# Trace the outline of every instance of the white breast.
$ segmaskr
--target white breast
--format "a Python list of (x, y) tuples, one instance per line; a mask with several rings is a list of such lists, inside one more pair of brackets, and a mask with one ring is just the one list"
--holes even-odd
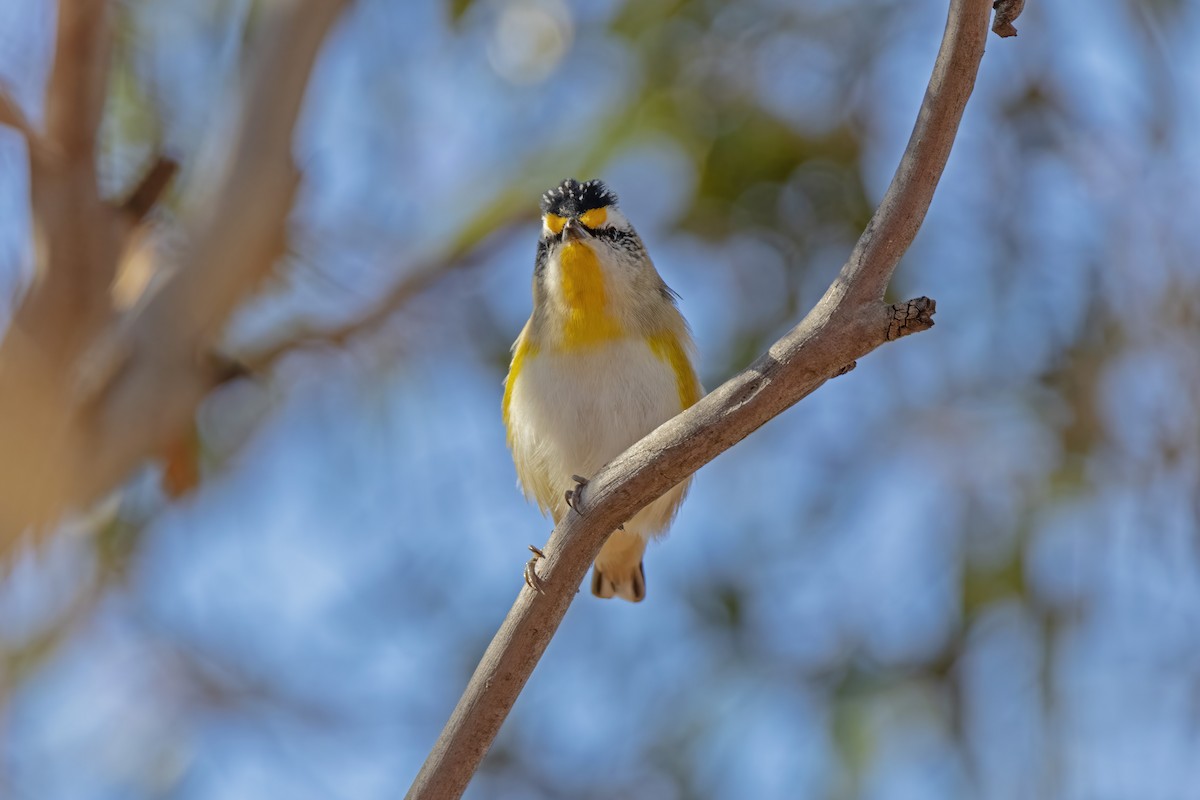
[(542, 352), (529, 359), (514, 383), (510, 411), (514, 456), (525, 490), (556, 517), (561, 513), (561, 493), (572, 486), (571, 475), (589, 476), (643, 436), (681, 410), (676, 378), (671, 368), (641, 340), (625, 339), (567, 353)]

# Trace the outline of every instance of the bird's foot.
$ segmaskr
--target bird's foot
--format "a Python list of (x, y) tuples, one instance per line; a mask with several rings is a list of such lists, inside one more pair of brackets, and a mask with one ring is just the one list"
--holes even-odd
[(572, 475), (571, 478), (576, 484), (575, 488), (566, 490), (565, 496), (566, 505), (577, 513), (582, 514), (579, 505), (582, 500), (582, 489), (589, 484), (587, 479), (578, 475)]
[(536, 565), (538, 561), (545, 558), (543, 551), (531, 544), (528, 548), (533, 554), (525, 566), (523, 573), (526, 585), (539, 594), (543, 593), (546, 582), (536, 573)]

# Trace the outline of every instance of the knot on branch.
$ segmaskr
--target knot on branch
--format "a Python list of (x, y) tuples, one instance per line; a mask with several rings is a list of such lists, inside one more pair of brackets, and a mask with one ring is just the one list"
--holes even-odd
[(205, 352), (200, 356), (201, 366), (213, 386), (218, 386), (244, 378), (252, 377), (254, 373), (250, 366), (234, 357), (215, 351)]
[(934, 326), (932, 317), (936, 310), (936, 303), (933, 299), (926, 297), (919, 297), (903, 303), (894, 304), (890, 306), (890, 318), (887, 339), (893, 341), (906, 335), (926, 330)]
[(996, 12), (993, 20), (992, 31), (1002, 38), (1017, 36), (1017, 30), (1012, 23), (1019, 17), (1023, 10), (1025, 0), (995, 0), (993, 7)]
[(166, 156), (158, 156), (138, 183), (120, 205), (121, 211), (135, 224), (140, 222), (153, 208), (158, 202), (161, 196), (179, 170), (178, 162)]

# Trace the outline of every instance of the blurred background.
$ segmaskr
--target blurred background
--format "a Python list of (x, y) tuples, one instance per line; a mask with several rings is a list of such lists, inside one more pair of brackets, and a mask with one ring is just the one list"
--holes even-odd
[[(520, 586), (527, 544), (544, 542), (551, 527), (518, 493), (498, 411), (509, 346), (528, 314), (539, 192), (566, 176), (604, 178), (615, 190), (697, 333), (704, 384), (715, 387), (795, 323), (825, 290), (882, 195), (910, 132), (945, 22), (945, 1), (455, 0), (404, 3), (358, 0), (333, 33), (316, 70), (293, 152), (304, 176), (285, 261), (228, 329), (226, 350), (258, 371), (215, 392), (197, 416), (193, 474), (167, 482), (150, 467), (99, 512), (72, 522), (0, 583), (0, 797), (18, 800), (393, 798), (405, 791)], [(471, 798), (1200, 798), (1200, 137), (1200, 5), (1179, 0), (1097, 0), (1086, 5), (1031, 2), (1013, 40), (992, 38), (955, 149), (923, 230), (895, 276), (894, 295), (937, 298), (936, 329), (885, 347), (701, 471), (669, 538), (647, 553), (648, 600), (639, 606), (579, 596), (468, 793)], [(262, 0), (128, 0), (121, 4), (100, 163), (106, 185), (120, 193), (160, 148), (182, 160), (183, 172), (155, 226), (166, 260), (179, 241), (172, 223), (193, 178), (216, 156)], [(0, 76), (36, 119), (53, 41), (53, 3), (0, 3)], [(13, 298), (31, 272), (27, 174), (21, 139), (0, 128), (0, 297)]]

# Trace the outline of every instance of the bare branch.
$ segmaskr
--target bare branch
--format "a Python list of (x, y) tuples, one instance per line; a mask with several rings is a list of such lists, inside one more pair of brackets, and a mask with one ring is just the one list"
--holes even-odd
[(893, 272), (919, 230), (949, 156), (965, 104), (971, 93), (984, 44), (972, 30), (964, 31), (963, 26), (975, 24), (976, 20), (964, 13), (955, 13), (955, 8), (965, 4), (956, 0), (952, 4), (940, 50), (911, 136), (896, 172), (878, 208), (866, 227), (827, 297), (837, 297), (844, 291), (854, 303), (878, 302), (882, 299)]
[(921, 224), (945, 164), (983, 54), (989, 15), (988, 0), (952, 0), (945, 34), (913, 134), (891, 186), (848, 261), (821, 301), (797, 326), (751, 366), (726, 382), (690, 409), (659, 427), (592, 477), (582, 497), (581, 514), (568, 514), (552, 533), (539, 566), (544, 591), (522, 588), (407, 796), (440, 800), (461, 796), (562, 619), (588, 569), (608, 535), (640, 509), (830, 379), (849, 370), (857, 359), (889, 340), (932, 325), (933, 302), (922, 297), (894, 307), (882, 304), (883, 292), (897, 264)]
[(110, 0), (60, 0), (58, 7), (55, 57), (48, 85), (46, 101), (46, 135), (57, 150), (68, 158), (86, 160), (89, 164), (94, 157), (95, 141), (106, 98), (107, 67), (111, 43), (110, 28)]
[[(59, 44), (48, 97), (48, 146), (31, 149), (31, 194), (37, 274), (0, 346), (0, 438), (7, 456), (0, 460), (0, 562), (30, 526), (48, 526), (66, 508), (83, 506), (118, 484), (138, 462), (161, 451), (187, 431), (198, 403), (221, 374), (207, 354), (229, 313), (271, 267), (281, 251), (297, 178), (291, 157), (292, 134), (310, 73), (325, 35), (348, 0), (278, 0), (266, 6), (261, 22), (262, 44), (248, 74), (237, 121), (224, 167), (209, 173), (213, 186), (185, 223), (192, 247), (156, 293), (130, 317), (114, 322), (110, 286), (131, 226), (128, 214), (99, 198), (94, 170), (94, 131), (103, 103), (106, 0), (63, 0), (59, 22)], [(167, 181), (171, 167), (160, 162), (134, 194), (128, 211), (136, 215), (148, 207)]]
[(30, 203), (34, 240), (34, 278), (0, 346), (0, 435), (6, 457), (0, 465), (0, 560), (15, 544), (17, 536), (30, 525), (43, 524), (52, 517), (73, 484), (78, 446), (66, 376), (73, 358), (112, 318), (107, 289), (115, 270), (123, 234), (111, 210), (100, 198), (94, 159), (95, 134), (104, 105), (109, 40), (107, 0), (62, 0), (59, 7), (54, 61), (47, 87), (45, 132), (36, 136), (10, 97), (0, 103), (5, 120), (25, 127), (30, 168)]
[(131, 357), (102, 398), (95, 413), (96, 461), (84, 472), (90, 492), (100, 492), (141, 459), (167, 446), (189, 423), (199, 402), (218, 377), (206, 357), (229, 314), (269, 271), (284, 250), (287, 223), (299, 177), (291, 156), (293, 130), (301, 109), (309, 76), (326, 35), (349, 0), (291, 0), (269, 4), (262, 22), (262, 42), (245, 84), (229, 157), (215, 174), (212, 187), (200, 193), (206, 200), (186, 222), (190, 247), (172, 277), (130, 324)]
[(179, 170), (179, 164), (174, 160), (165, 156), (158, 156), (142, 178), (121, 204), (121, 210), (131, 224), (137, 224), (151, 211)]
[(47, 87), (45, 131), (29, 149), (31, 209), (34, 224), (36, 261), (34, 282), (14, 321), (50, 358), (65, 362), (108, 321), (107, 288), (115, 272), (121, 237), (109, 210), (101, 201), (95, 169), (95, 140), (105, 102), (110, 40), (109, 0), (61, 0), (58, 10), (54, 59)]
[(38, 139), (38, 135), (21, 108), (7, 90), (0, 88), (0, 125), (8, 126), (19, 132), (26, 140), (30, 147), (34, 146)]
[(468, 241), (462, 242), (438, 258), (409, 271), (407, 277), (400, 281), (364, 315), (342, 325), (326, 329), (305, 328), (265, 348), (235, 357), (251, 373), (267, 372), (282, 356), (300, 349), (335, 346), (344, 346), (353, 340), (372, 334), (412, 299), (428, 289), (448, 272), (467, 269), (478, 263), (482, 254), (478, 246), (486, 241), (500, 247), (494, 237), (509, 238), (529, 221), (525, 213), (501, 222), (495, 229), (478, 233)]

